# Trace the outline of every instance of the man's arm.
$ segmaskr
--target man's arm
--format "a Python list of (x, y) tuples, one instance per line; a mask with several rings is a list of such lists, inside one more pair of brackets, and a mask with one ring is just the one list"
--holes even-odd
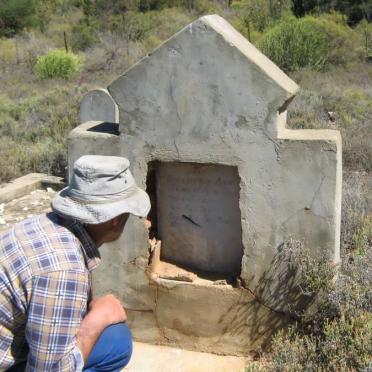
[(26, 371), (70, 371), (81, 370), (84, 363), (76, 343), (76, 337), (87, 308), (88, 288), (88, 278), (86, 272), (66, 271), (57, 271), (33, 278), (33, 286), (28, 313), (26, 329), (26, 338), (29, 348), (29, 353)]
[(88, 279), (86, 273), (73, 271), (59, 271), (40, 276), (34, 277), (33, 290), (30, 303), (26, 331), (26, 338), (30, 349), (27, 366), (27, 370), (64, 371), (71, 371), (82, 370), (83, 366), (102, 331), (109, 325), (126, 321), (126, 314), (120, 302), (112, 295), (106, 295), (90, 302), (88, 315), (86, 315), (88, 294)]
[(77, 335), (77, 345), (83, 356), (84, 362), (86, 362), (91, 351), (103, 330), (110, 325), (126, 321), (126, 314), (119, 300), (111, 294), (92, 300), (89, 306), (89, 311), (83, 320)]

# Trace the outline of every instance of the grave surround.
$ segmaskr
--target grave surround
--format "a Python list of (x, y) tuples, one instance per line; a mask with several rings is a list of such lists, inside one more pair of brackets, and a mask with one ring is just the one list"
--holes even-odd
[[(112, 291), (123, 301), (134, 336), (138, 341), (176, 345), (183, 348), (222, 354), (241, 355), (266, 347), (273, 332), (288, 324), (288, 305), (299, 300), (295, 279), (281, 258), (283, 243), (292, 238), (303, 242), (315, 254), (323, 254), (336, 263), (339, 259), (339, 245), (342, 165), (341, 156), (341, 139), (338, 131), (326, 130), (291, 130), (286, 128), (286, 108), (298, 90), (298, 86), (221, 17), (214, 15), (201, 18), (186, 27), (127, 71), (107, 88), (103, 103), (110, 102), (95, 120), (85, 122), (72, 131), (69, 138), (69, 168), (78, 157), (87, 154), (127, 156), (138, 185), (148, 190), (153, 202), (148, 222), (134, 217), (130, 217), (120, 240), (101, 248), (102, 262), (95, 275), (95, 294)], [(117, 108), (119, 113), (119, 125), (105, 123), (115, 118)], [(104, 116), (111, 104), (113, 111)]]

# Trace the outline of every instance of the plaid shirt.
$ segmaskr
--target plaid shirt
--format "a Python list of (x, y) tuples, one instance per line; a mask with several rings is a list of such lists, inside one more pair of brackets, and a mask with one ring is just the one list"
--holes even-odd
[(71, 371), (82, 370), (84, 361), (76, 344), (76, 336), (82, 320), (86, 313), (91, 289), (90, 280), (90, 273), (99, 263), (99, 254), (97, 248), (81, 224), (63, 219), (54, 213), (28, 219), (15, 225), (9, 230), (0, 235), (0, 370), (5, 370), (18, 363), (27, 360), (26, 371)]

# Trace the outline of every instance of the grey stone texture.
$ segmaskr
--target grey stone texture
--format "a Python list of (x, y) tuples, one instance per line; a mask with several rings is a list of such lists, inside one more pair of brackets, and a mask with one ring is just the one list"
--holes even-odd
[[(153, 225), (150, 231), (160, 242), (149, 241), (149, 232), (144, 220), (131, 218), (121, 239), (101, 249), (103, 260), (95, 278), (96, 294), (111, 291), (117, 294), (126, 306), (135, 338), (141, 341), (174, 345), (185, 348), (222, 354), (243, 355), (266, 346), (273, 332), (287, 324), (288, 304), (297, 300), (296, 283), (281, 255), (282, 244), (290, 238), (300, 240), (316, 254), (324, 254), (333, 262), (339, 261), (339, 246), (342, 166), (341, 155), (341, 139), (338, 131), (326, 130), (291, 130), (286, 128), (286, 108), (298, 90), (298, 86), (221, 17), (214, 15), (200, 18), (182, 30), (123, 74), (107, 88), (119, 109), (120, 119), (118, 133), (101, 131), (100, 122), (88, 122), (71, 131), (69, 142), (69, 167), (79, 157), (85, 154), (120, 155), (128, 158), (137, 184), (152, 193), (153, 207), (149, 217)], [(183, 163), (207, 168), (215, 166), (220, 175), (229, 181), (225, 185), (212, 174), (203, 171), (198, 190), (192, 186), (194, 175)], [(165, 276), (157, 271), (168, 263), (190, 267), (197, 275), (169, 275)], [(172, 179), (172, 168), (187, 178), (183, 187)], [(154, 177), (160, 179), (149, 185), (150, 172), (154, 162), (161, 164)], [(207, 216), (221, 217), (216, 226), (208, 225)], [(241, 256), (239, 279), (234, 272), (239, 253)], [(224, 271), (224, 256), (226, 271), (232, 272), (233, 279), (220, 274)], [(226, 220), (216, 204), (219, 200), (226, 213)], [(237, 174), (227, 174), (224, 167), (235, 170)], [(209, 271), (210, 276), (198, 273), (199, 269)], [(202, 198), (203, 187), (207, 196)]]
[(49, 186), (53, 187), (58, 190), (65, 186), (64, 182), (62, 178), (41, 173), (31, 173), (24, 176), (18, 178), (6, 184), (1, 185), (0, 192), (0, 203), (5, 203), (13, 200), (31, 192), (38, 189), (44, 189)]
[(79, 119), (79, 123), (82, 124), (89, 121), (101, 121), (111, 123), (119, 123), (119, 115), (118, 108), (115, 102), (112, 98), (109, 93), (106, 89), (95, 89), (88, 92), (84, 97), (80, 105)]

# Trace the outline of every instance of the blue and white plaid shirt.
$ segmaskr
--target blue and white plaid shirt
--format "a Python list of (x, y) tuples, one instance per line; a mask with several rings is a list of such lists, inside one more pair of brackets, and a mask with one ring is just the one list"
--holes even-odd
[(0, 234), (0, 370), (5, 370), (18, 363), (27, 360), (26, 371), (81, 371), (84, 363), (80, 352), (76, 345), (76, 336), (82, 320), (86, 313), (91, 291), (90, 272), (98, 265), (100, 258), (97, 247), (81, 224), (63, 219), (54, 212), (28, 219), (15, 225), (9, 230)]

